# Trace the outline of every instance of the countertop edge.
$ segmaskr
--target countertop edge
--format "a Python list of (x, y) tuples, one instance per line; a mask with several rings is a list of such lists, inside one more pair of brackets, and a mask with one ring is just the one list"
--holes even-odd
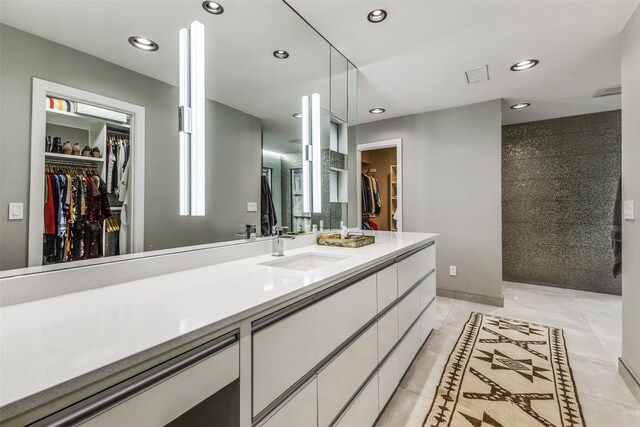
[[(225, 318), (169, 340), (99, 368), (12, 402), (0, 407), (0, 423), (20, 419), (29, 412), (43, 411), (41, 415), (29, 422), (34, 421), (89, 397), (98, 392), (115, 385), (150, 368), (173, 358), (219, 336), (239, 328), (242, 321), (259, 318), (286, 305), (335, 285), (349, 278), (365, 272), (372, 267), (390, 260), (420, 247), (436, 239), (438, 234), (430, 233), (428, 237), (364, 263), (290, 292), (233, 314)], [(50, 408), (53, 403), (56, 408)]]

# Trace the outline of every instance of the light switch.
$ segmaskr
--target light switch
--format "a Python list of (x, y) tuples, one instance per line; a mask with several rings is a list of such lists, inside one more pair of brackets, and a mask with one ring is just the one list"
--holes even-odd
[(623, 218), (626, 220), (635, 220), (635, 201), (633, 200), (625, 200), (623, 206)]
[(9, 220), (20, 220), (24, 219), (23, 210), (23, 203), (19, 203), (15, 202), (17, 203), (9, 203)]
[(247, 205), (247, 212), (257, 212), (257, 202), (248, 202)]

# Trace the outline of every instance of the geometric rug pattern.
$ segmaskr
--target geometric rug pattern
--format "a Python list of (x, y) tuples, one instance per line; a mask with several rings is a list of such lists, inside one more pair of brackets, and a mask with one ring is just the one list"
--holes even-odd
[(425, 419), (424, 427), (585, 427), (585, 424), (568, 358), (562, 329), (480, 313), (472, 313), (448, 359), (430, 410)]

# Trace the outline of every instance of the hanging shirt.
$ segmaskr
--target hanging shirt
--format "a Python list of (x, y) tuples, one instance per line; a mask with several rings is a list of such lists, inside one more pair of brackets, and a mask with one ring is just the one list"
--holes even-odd
[(46, 199), (44, 213), (44, 224), (45, 226), (44, 233), (48, 235), (52, 235), (56, 234), (56, 221), (54, 205), (53, 192), (50, 174), (46, 174)]

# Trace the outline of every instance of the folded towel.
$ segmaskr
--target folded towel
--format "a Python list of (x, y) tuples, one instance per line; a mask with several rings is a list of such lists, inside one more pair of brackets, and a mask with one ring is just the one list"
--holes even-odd
[(55, 110), (69, 112), (75, 112), (75, 103), (71, 101), (63, 99), (46, 96), (46, 105), (47, 109), (51, 110)]

